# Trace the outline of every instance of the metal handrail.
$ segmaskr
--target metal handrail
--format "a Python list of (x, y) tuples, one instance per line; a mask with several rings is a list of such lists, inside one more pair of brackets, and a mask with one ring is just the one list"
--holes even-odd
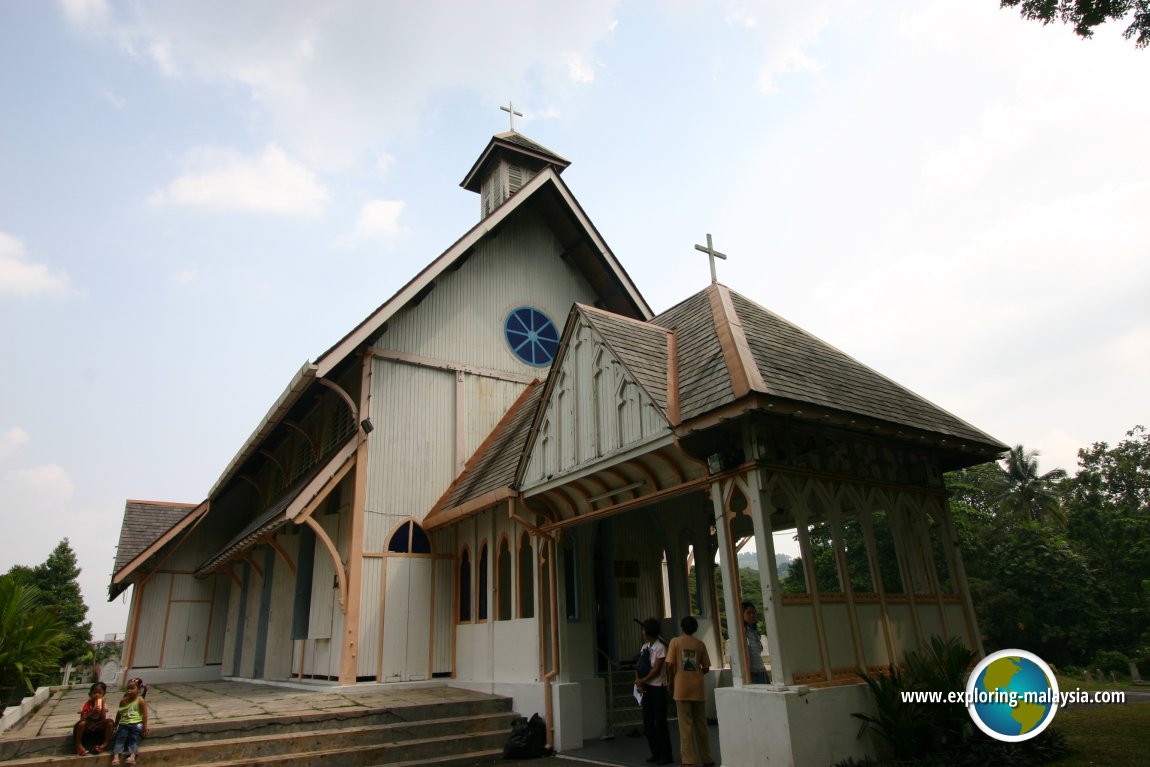
[(613, 679), (615, 670), (618, 665), (609, 655), (600, 648), (596, 646), (595, 650), (606, 662), (607, 673), (606, 688), (605, 692), (607, 700), (606, 719), (606, 729), (602, 739), (606, 740), (614, 738), (613, 725), (613, 715), (616, 709), (614, 697), (614, 686)]

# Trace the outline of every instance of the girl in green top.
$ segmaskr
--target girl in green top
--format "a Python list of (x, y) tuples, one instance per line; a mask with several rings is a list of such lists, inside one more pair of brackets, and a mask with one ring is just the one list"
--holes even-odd
[(113, 751), (112, 767), (119, 767), (121, 754), (126, 755), (125, 763), (133, 766), (136, 762), (140, 739), (147, 736), (148, 711), (144, 696), (146, 689), (141, 678), (133, 678), (128, 681), (126, 693), (120, 702), (117, 712), (115, 722), (118, 728), (116, 733)]

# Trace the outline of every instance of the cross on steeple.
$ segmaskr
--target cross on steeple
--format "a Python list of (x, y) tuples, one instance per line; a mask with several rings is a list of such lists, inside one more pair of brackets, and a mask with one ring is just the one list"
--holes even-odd
[(696, 244), (695, 249), (708, 254), (710, 262), (711, 280), (713, 285), (717, 283), (717, 278), (715, 264), (715, 258), (726, 260), (728, 256), (713, 249), (712, 235), (708, 232), (707, 236), (707, 243), (706, 247)]
[(514, 132), (514, 117), (517, 116), (523, 117), (523, 113), (514, 110), (513, 104), (510, 100), (508, 106), (500, 106), (501, 110), (509, 113), (510, 125), (510, 130)]

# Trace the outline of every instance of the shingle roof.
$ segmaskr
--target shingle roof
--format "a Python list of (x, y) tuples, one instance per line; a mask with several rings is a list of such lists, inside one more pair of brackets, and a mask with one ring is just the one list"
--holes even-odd
[(795, 325), (733, 291), (729, 291), (732, 303), (745, 331), (751, 352), (769, 395), (878, 419), (888, 422), (992, 445), (998, 444), (993, 438)]
[(617, 315), (606, 311), (580, 305), (580, 310), (621, 362), (665, 414), (668, 406), (668, 329)]
[(681, 420), (686, 420), (733, 401), (734, 395), (729, 374), (726, 367), (724, 353), (717, 334), (709, 298), (705, 290), (653, 318), (652, 323), (676, 332), (680, 407)]
[(184, 504), (130, 500), (126, 503), (113, 572), (113, 576), (129, 564), (147, 548), (175, 526), (197, 508), (197, 504)]
[(513, 483), (531, 424), (536, 412), (541, 394), (544, 388), (537, 380), (529, 386), (467, 463), (464, 469), (440, 499), (426, 519), (426, 523), (434, 524), (436, 516), (494, 491), (510, 488)]
[(539, 153), (548, 155), (555, 160), (565, 165), (570, 163), (567, 159), (540, 144), (529, 139), (522, 134), (516, 131), (508, 131), (496, 135), (495, 138), (504, 140)]
[[(668, 402), (668, 331), (675, 331), (681, 423), (732, 403), (746, 393), (839, 411), (943, 435), (950, 435), (996, 449), (1006, 449), (996, 440), (804, 330), (724, 286), (713, 285), (644, 323), (580, 304), (578, 308), (628, 370), (666, 414)], [(546, 387), (536, 382), (524, 393), (480, 448), (426, 519), (433, 526), (450, 521), (445, 513), (496, 491), (510, 491), (530, 435), (531, 425)], [(743, 380), (737, 386), (732, 383), (731, 365), (739, 366)]]

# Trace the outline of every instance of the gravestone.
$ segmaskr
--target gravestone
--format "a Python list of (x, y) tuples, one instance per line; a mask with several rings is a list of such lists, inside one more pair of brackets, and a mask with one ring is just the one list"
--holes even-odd
[(1129, 661), (1129, 667), (1130, 677), (1133, 684), (1141, 685), (1146, 683), (1141, 678), (1139, 669), (1137, 665), (1134, 661)]
[(1087, 669), (1084, 672), (1084, 680), (1087, 682), (1093, 682), (1094, 680), (1091, 671)]

